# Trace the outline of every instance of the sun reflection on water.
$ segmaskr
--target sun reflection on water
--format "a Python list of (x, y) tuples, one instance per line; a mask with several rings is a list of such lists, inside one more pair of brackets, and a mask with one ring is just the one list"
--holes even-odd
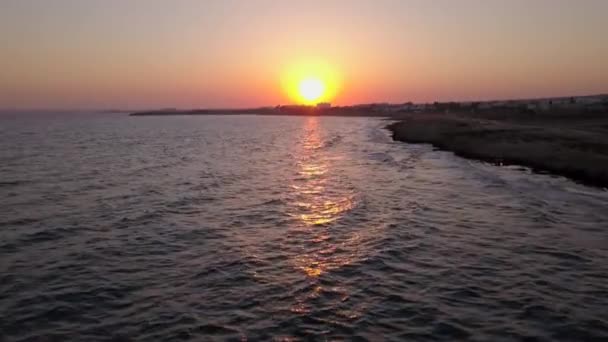
[(293, 210), (291, 214), (300, 224), (301, 233), (305, 234), (304, 251), (295, 258), (296, 267), (304, 272), (307, 276), (315, 278), (330, 270), (351, 263), (354, 256), (344, 251), (342, 247), (346, 244), (351, 245), (358, 238), (357, 234), (344, 235), (335, 233), (335, 228), (334, 224), (355, 207), (356, 203), (354, 193), (339, 184), (339, 175), (332, 169), (335, 156), (330, 155), (323, 149), (327, 146), (321, 135), (318, 118), (312, 117), (307, 119), (304, 129), (301, 152), (297, 155), (298, 175), (291, 186), (294, 191)]

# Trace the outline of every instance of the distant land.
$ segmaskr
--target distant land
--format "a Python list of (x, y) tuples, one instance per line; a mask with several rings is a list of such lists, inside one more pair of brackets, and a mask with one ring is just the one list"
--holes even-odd
[(256, 115), (314, 115), (337, 116), (386, 116), (386, 112), (370, 111), (370, 108), (353, 106), (324, 108), (316, 106), (296, 105), (286, 105), (284, 106), (251, 108), (219, 109), (213, 109), (165, 110), (142, 111), (129, 114), (132, 116), (161, 116), (184, 115), (241, 115), (245, 114)]
[(349, 106), (332, 106), (327, 103), (321, 103), (316, 106), (300, 105), (281, 105), (274, 107), (270, 106), (251, 108), (205, 109), (180, 109), (168, 108), (134, 112), (129, 115), (134, 116), (197, 115), (237, 115), (242, 114), (269, 115), (323, 115), (346, 116), (393, 116), (403, 113), (419, 113), (430, 112), (434, 113), (467, 112), (517, 112), (527, 114), (555, 112), (600, 112), (608, 110), (608, 94), (597, 95), (528, 99), (485, 101), (415, 103), (409, 102), (397, 104), (385, 103), (379, 103), (361, 104)]
[(243, 109), (225, 109), (161, 110), (132, 113), (133, 116), (168, 115), (235, 115), (239, 114), (278, 115), (361, 116), (390, 118), (397, 121), (386, 127), (392, 132), (393, 139), (410, 143), (428, 143), (439, 149), (451, 151), (460, 156), (501, 165), (505, 164), (525, 166), (537, 172), (560, 175), (588, 185), (608, 188), (608, 95), (594, 95), (537, 99), (475, 102), (456, 102), (416, 104), (412, 103), (394, 104), (379, 103), (340, 107), (332, 107), (325, 103), (315, 106), (284, 106)]

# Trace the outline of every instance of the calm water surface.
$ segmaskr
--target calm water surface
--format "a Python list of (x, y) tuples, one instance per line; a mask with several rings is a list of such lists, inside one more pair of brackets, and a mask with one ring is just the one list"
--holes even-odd
[(189, 340), (370, 340), (587, 341), (608, 339), (608, 192), (578, 185), (563, 179), (469, 161), (424, 146), (392, 142), (379, 119), (257, 116), (207, 117), (131, 117), (99, 116), (3, 118), (0, 124), (0, 341), (77, 341), (115, 340), (160, 341)]

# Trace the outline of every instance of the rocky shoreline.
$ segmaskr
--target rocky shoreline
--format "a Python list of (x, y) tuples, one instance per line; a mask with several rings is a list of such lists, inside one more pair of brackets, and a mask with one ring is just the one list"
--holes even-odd
[(538, 172), (562, 175), (584, 184), (608, 188), (608, 114), (554, 116), (550, 115), (536, 116), (519, 116), (483, 117), (472, 114), (434, 114), (422, 113), (399, 116), (399, 121), (388, 125), (394, 140), (412, 143), (428, 143), (442, 150), (451, 151), (460, 156), (500, 164), (527, 166)]

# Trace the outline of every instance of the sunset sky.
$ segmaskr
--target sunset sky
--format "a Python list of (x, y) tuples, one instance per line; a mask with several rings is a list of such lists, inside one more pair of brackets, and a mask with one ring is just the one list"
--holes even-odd
[(382, 102), (472, 100), (608, 93), (608, 0), (418, 0), (325, 0), (321, 1), (261, 0), (0, 0), (0, 108), (82, 108), (239, 107), (281, 104), (299, 102), (293, 94), (294, 82), (307, 77), (321, 78), (327, 85), (326, 100), (339, 104)]

